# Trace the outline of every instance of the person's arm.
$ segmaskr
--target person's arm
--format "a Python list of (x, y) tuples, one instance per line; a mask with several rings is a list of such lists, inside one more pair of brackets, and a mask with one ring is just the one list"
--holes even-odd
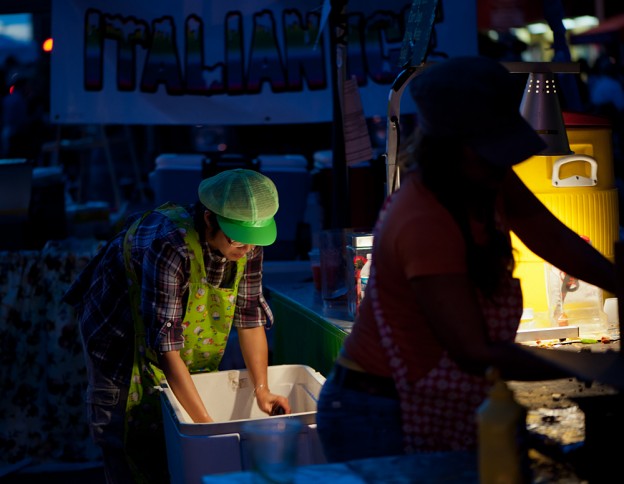
[(264, 412), (269, 414), (281, 407), (287, 413), (291, 412), (290, 406), (286, 397), (272, 394), (268, 385), (268, 346), (266, 336), (266, 328), (272, 325), (273, 315), (262, 294), (262, 275), (263, 253), (262, 247), (256, 247), (248, 256), (244, 275), (239, 285), (234, 323), (237, 327), (241, 351), (254, 388), (258, 406)]
[[(185, 311), (185, 295), (188, 290), (188, 258), (186, 245), (178, 230), (172, 230), (168, 237), (154, 239), (143, 257), (143, 280), (141, 298), (141, 308), (146, 328), (151, 328), (148, 334), (157, 336), (152, 340), (145, 341), (158, 355), (158, 363), (163, 372), (172, 391), (194, 422), (205, 423), (213, 421), (201, 399), (189, 372), (180, 355), (184, 342), (182, 323)], [(157, 226), (163, 222), (163, 215), (154, 212), (145, 219), (144, 224), (152, 224)]]
[(268, 348), (266, 336), (266, 331), (264, 326), (251, 328), (238, 328), (239, 341), (243, 357), (254, 387), (254, 393), (256, 397), (258, 406), (261, 410), (268, 414), (280, 407), (287, 413), (291, 413), (291, 409), (287, 398), (283, 396), (271, 393), (268, 383)]
[(213, 421), (206, 409), (189, 372), (178, 351), (168, 351), (159, 355), (159, 364), (165, 375), (169, 386), (180, 403), (195, 423), (209, 423)]
[(543, 205), (540, 201), (519, 178), (512, 170), (505, 182), (504, 193), (505, 209), (508, 223), (511, 229), (529, 249), (543, 259), (559, 269), (590, 284), (600, 287), (612, 293), (616, 293), (616, 280), (615, 265), (563, 223)]
[(562, 371), (532, 354), (524, 352), (517, 344), (490, 342), (487, 337), (486, 326), (473, 285), (466, 274), (457, 273), (414, 277), (410, 281), (414, 297), (435, 337), (443, 348), (448, 351), (449, 355), (463, 370), (473, 374), (483, 376), (488, 367), (493, 366), (499, 369), (503, 378), (516, 380), (533, 381), (570, 377), (570, 373)]

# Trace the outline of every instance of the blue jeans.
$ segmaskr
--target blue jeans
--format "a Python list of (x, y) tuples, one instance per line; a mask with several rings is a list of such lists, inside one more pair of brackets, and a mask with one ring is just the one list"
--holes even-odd
[(321, 390), (317, 407), (317, 428), (326, 458), (330, 462), (338, 462), (356, 459), (404, 454), (400, 404), (399, 399), (370, 395), (364, 392), (344, 388), (335, 378), (332, 370)]
[[(106, 480), (107, 484), (137, 484), (137, 476), (129, 463), (126, 442), (124, 442), (126, 406), (128, 395), (128, 387), (117, 383), (96, 369), (87, 356), (87, 363), (88, 385), (86, 394), (87, 414), (91, 437), (97, 445), (101, 448)], [(147, 453), (153, 455), (153, 462), (147, 466), (143, 465), (140, 470), (150, 484), (169, 483), (165, 440), (161, 428), (148, 438), (143, 438), (140, 443)]]

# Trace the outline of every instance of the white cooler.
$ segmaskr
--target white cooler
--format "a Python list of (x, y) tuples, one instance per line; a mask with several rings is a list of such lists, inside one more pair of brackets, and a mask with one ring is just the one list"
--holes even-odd
[(194, 424), (168, 386), (163, 385), (161, 398), (171, 484), (201, 484), (202, 475), (251, 470), (248, 448), (248, 437), (242, 430), (242, 424), (255, 419), (268, 418), (278, 419), (295, 418), (303, 423), (299, 438), (297, 464), (302, 465), (326, 463), (316, 429), (316, 408), (318, 396), (325, 379), (321, 374), (305, 365), (276, 365), (268, 368), (268, 381), (271, 391), (288, 397), (293, 412), (289, 415), (269, 417), (259, 410), (254, 397), (252, 385), (246, 370), (232, 370), (192, 375), (193, 380), (210, 414), (216, 422), (207, 424)]
[(299, 230), (301, 224), (305, 222), (305, 211), (312, 178), (307, 166), (307, 159), (301, 155), (275, 155), (265, 154), (258, 156), (261, 172), (272, 180), (276, 186), (279, 197), (279, 208), (275, 216), (275, 220), (277, 227), (277, 239), (274, 244), (265, 248), (265, 257), (270, 259), (287, 260), (297, 259), (301, 251), (298, 245), (301, 243)]
[(201, 154), (169, 154), (160, 154), (155, 160), (155, 169), (147, 176), (154, 195), (155, 206), (159, 206), (166, 202), (172, 202), (183, 205), (195, 203), (198, 199), (197, 189), (202, 179), (202, 161), (206, 158)]

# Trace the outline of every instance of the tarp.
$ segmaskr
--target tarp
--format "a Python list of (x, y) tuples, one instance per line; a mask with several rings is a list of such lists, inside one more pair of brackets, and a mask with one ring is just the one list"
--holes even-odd
[(9, 36), (0, 33), (0, 64), (4, 64), (8, 58), (12, 57), (22, 64), (28, 64), (36, 61), (38, 56), (38, 51), (37, 44), (33, 41), (17, 40)]
[(576, 44), (601, 43), (607, 43), (620, 40), (624, 40), (624, 13), (609, 18), (603, 21), (597, 26), (579, 34), (573, 35), (570, 38), (570, 44)]
[[(329, 35), (320, 29), (323, 0), (233, 0), (221, 1), (185, 0), (53, 0), (52, 5), (52, 32), (54, 40), (51, 69), (51, 122), (70, 124), (95, 123), (216, 125), (309, 123), (333, 121)], [(389, 89), (400, 70), (399, 59), (407, 17), (412, 0), (352, 0), (347, 6), (348, 24), (347, 79), (356, 76), (365, 116), (385, 116)], [(439, 49), (450, 56), (476, 54), (477, 46), (475, 1), (446, 0), (444, 20), (436, 28)], [(402, 110), (406, 113), (414, 111), (410, 100), (406, 99)]]

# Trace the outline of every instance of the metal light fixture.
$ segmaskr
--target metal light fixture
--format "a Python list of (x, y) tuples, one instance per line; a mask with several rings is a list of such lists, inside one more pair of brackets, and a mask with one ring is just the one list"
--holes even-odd
[(570, 148), (559, 100), (554, 73), (574, 73), (580, 70), (578, 63), (522, 62), (503, 63), (510, 72), (523, 73), (529, 73), (526, 85), (520, 106), (520, 111), (522, 115), (536, 131), (548, 146), (538, 155), (547, 156), (568, 155), (573, 153)]
[(538, 155), (548, 156), (555, 155), (567, 155), (572, 153), (570, 147), (560, 106), (554, 74), (550, 72), (530, 72), (520, 107), (521, 114), (531, 125), (548, 146)]

